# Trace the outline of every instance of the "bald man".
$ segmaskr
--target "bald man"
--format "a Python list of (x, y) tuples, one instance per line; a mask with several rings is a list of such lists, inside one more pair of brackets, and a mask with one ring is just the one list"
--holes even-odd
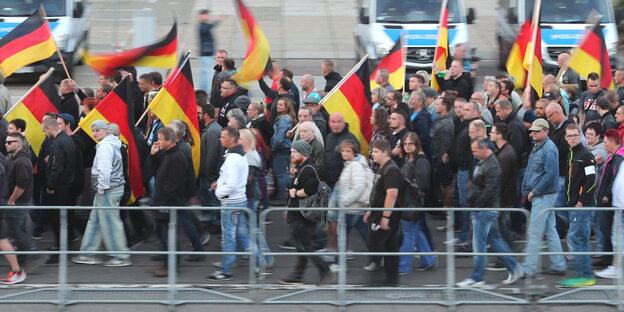
[[(549, 75), (545, 75), (543, 78), (543, 88), (550, 85), (555, 84), (558, 86), (560, 96), (562, 97), (567, 111), (569, 111), (569, 98), (567, 93), (562, 87), (561, 89), (561, 85), (557, 80), (557, 79), (554, 75), (550, 74)], [(543, 91), (546, 92), (548, 91)]]
[(315, 98), (320, 101), (321, 97), (318, 91), (315, 87), (314, 77), (310, 74), (304, 74), (301, 78), (300, 82), (300, 86), (303, 92), (303, 95), (302, 100), (304, 100), (309, 97), (311, 96)]
[(578, 73), (568, 67), (568, 61), (571, 55), (567, 53), (561, 53), (558, 57), (557, 61), (559, 68), (556, 78), (557, 82), (563, 85), (575, 85), (577, 89), (580, 82), (580, 78)]

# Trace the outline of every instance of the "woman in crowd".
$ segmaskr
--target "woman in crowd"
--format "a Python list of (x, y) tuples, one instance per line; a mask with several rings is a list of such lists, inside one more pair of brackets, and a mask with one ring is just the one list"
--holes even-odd
[[(373, 127), (372, 135), (370, 142), (370, 147), (376, 141), (381, 139), (385, 140), (389, 140), (392, 135), (392, 130), (388, 123), (388, 114), (384, 108), (380, 106), (380, 108), (374, 110), (370, 118), (370, 122)], [(369, 156), (368, 160), (369, 166), (375, 173), (379, 166), (373, 162), (372, 156), (372, 147), (369, 150)], [(380, 88), (384, 90), (386, 89)]]
[[(431, 166), (422, 148), (419, 138), (415, 132), (409, 132), (403, 137), (401, 147), (401, 156), (405, 159), (405, 163), (402, 168), (402, 174), (405, 179), (416, 183), (424, 193), (425, 199), (430, 189), (431, 170)], [(430, 239), (431, 235), (426, 222), (426, 218), (424, 213), (411, 214), (415, 218), (402, 218), (401, 223), (401, 228), (403, 239), (399, 252), (413, 252), (415, 247), (420, 252), (431, 252)], [(400, 256), (399, 263), (399, 274), (408, 274), (412, 273), (412, 266), (413, 256)], [(437, 260), (435, 256), (423, 256), (421, 257), (421, 265), (417, 270), (427, 270), (437, 268)]]
[(294, 126), (297, 122), (292, 100), (288, 98), (282, 98), (277, 101), (276, 106), (277, 116), (274, 126), (274, 133), (271, 140), (271, 150), (273, 158), (272, 163), (272, 170), (275, 177), (275, 190), (274, 199), (279, 202), (282, 202), (286, 199), (285, 192), (290, 183), (290, 177), (287, 171), (290, 158), (290, 150), (292, 142), (286, 135), (286, 132)]
[(385, 88), (380, 87), (373, 89), (371, 92), (371, 99), (373, 104), (372, 109), (375, 110), (381, 107), (382, 109), (385, 105), (384, 102), (388, 92)]

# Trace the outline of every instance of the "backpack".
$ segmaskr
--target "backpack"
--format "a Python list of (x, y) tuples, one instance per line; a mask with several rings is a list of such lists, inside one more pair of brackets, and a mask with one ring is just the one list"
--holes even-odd
[[(307, 165), (302, 168), (300, 172), (302, 172), (306, 167), (310, 167), (314, 172), (316, 177), (319, 181), (319, 185), (316, 193), (305, 198), (299, 200), (299, 208), (305, 208), (328, 207), (329, 199), (331, 196), (332, 191), (330, 187), (324, 182), (320, 181), (318, 174), (315, 168), (311, 165)], [(324, 210), (310, 210), (302, 209), (301, 212), (304, 218), (313, 223), (317, 223), (325, 219), (326, 211)]]
[[(399, 190), (399, 194), (398, 196), (400, 207), (407, 208), (419, 208), (425, 206), (425, 194), (421, 187), (412, 179), (405, 177), (404, 176), (402, 185)], [(401, 211), (401, 220), (414, 222), (418, 220), (424, 215), (424, 211)]]

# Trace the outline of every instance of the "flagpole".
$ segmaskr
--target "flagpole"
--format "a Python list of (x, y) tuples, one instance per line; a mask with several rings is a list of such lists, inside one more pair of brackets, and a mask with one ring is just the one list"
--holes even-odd
[[(60, 60), (65, 72), (67, 76), (67, 78), (72, 79), (69, 72), (65, 62), (56, 42), (55, 40), (55, 45), (57, 54)], [(40, 7), (43, 20), (44, 18), (47, 22), (47, 15), (43, 6), (44, 5), (40, 5)]]
[(401, 44), (400, 48), (402, 52), (403, 56), (402, 60), (403, 74), (403, 92), (407, 93), (406, 88), (407, 69), (406, 62), (407, 53), (406, 49), (405, 38), (405, 32), (401, 33), (400, 41), (401, 39), (400, 44)]
[(534, 62), (536, 45), (537, 31), (539, 31), (540, 17), (541, 4), (541, 0), (535, 0), (534, 7), (532, 25), (531, 43), (529, 61), (529, 68), (527, 74), (526, 84), (524, 93), (530, 94), (531, 83), (531, 79), (532, 75)]
[(320, 105), (321, 105), (336, 92), (353, 73), (368, 59), (369, 55), (367, 54), (362, 57), (362, 59), (344, 76), (343, 77), (335, 87), (330, 90), (321, 100), (319, 104)]
[(50, 76), (54, 69), (53, 67), (50, 67), (48, 71), (40, 77), (38, 81), (17, 101), (16, 104), (11, 107), (4, 115), (5, 116), (7, 115), (15, 108), (36, 88), (46, 79)]
[[(183, 60), (177, 68), (179, 69), (183, 68), (185, 64), (189, 61), (190, 57), (190, 54), (191, 50), (188, 50), (186, 55)], [(146, 116), (149, 109), (149, 104), (148, 106), (135, 124), (135, 127), (137, 127), (145, 117)], [(168, 81), (172, 81), (174, 79), (180, 74), (180, 70), (178, 70), (173, 77), (169, 78)], [(151, 106), (151, 101), (150, 104)]]

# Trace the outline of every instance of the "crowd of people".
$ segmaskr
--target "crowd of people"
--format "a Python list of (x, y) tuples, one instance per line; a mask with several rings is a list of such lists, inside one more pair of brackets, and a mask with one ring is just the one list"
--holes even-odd
[[(488, 265), (485, 255), (475, 257), (473, 274), (456, 285), (460, 287), (483, 287), (485, 270), (507, 270), (509, 276), (501, 283), (510, 285), (523, 277), (539, 274), (566, 275), (568, 262), (563, 254), (550, 256), (551, 266), (543, 270), (538, 265), (538, 251), (544, 235), (550, 252), (563, 252), (561, 238), (566, 238), (570, 252), (611, 252), (615, 249), (614, 211), (594, 211), (594, 207), (624, 207), (624, 68), (615, 72), (616, 91), (602, 91), (598, 74), (587, 76), (587, 90), (581, 92), (563, 63), (558, 73), (545, 75), (543, 96), (535, 101), (515, 88), (514, 78), (505, 73), (484, 77), (482, 86), (475, 86), (473, 75), (464, 69), (466, 61), (456, 56), (445, 75), (420, 71), (410, 76), (405, 90), (395, 90), (389, 82), (388, 70), (379, 70), (375, 81), (380, 87), (372, 90), (370, 125), (374, 128), (366, 156), (341, 113), (327, 113), (320, 100), (342, 79), (329, 59), (321, 63), (321, 73), (326, 81), (324, 88), (316, 88), (312, 72), (301, 76), (299, 87), (293, 80), (293, 73), (272, 59), (267, 84), (264, 77), (257, 82), (266, 98), (253, 101), (232, 76), (237, 67), (226, 51), (202, 45), (216, 61), (211, 82), (194, 91), (202, 140), (194, 142), (187, 124), (177, 119), (166, 125), (152, 113), (137, 126), (142, 135), (137, 140), (146, 195), (133, 204), (154, 206), (148, 210), (99, 209), (68, 211), (69, 244), (80, 241), (81, 254), (71, 258), (74, 263), (115, 267), (133, 265), (129, 252), (155, 233), (165, 251), (167, 247), (167, 228), (170, 212), (159, 207), (197, 205), (229, 208), (196, 212), (189, 208), (177, 211), (178, 224), (191, 243), (193, 251), (202, 252), (211, 234), (220, 234), (222, 252), (253, 251), (261, 272), (273, 265), (273, 257), (260, 254), (270, 248), (265, 239), (251, 238), (249, 216), (238, 208), (246, 207), (256, 213), (271, 206), (300, 207), (283, 215), (291, 234), (279, 247), (305, 252), (337, 250), (337, 209), (316, 215), (305, 209), (326, 202), (329, 208), (344, 208), (348, 232), (354, 228), (371, 252), (429, 252), (436, 249), (427, 218), (444, 218), (447, 207), (486, 208), (525, 208), (531, 211), (528, 221), (522, 214), (495, 210), (455, 212), (455, 238), (448, 242), (461, 251), (487, 252), (488, 246), (496, 252), (511, 253), (513, 242), (526, 234), (528, 255), (523, 262), (507, 255)], [(0, 155), (1, 199), (4, 205), (32, 206), (36, 209), (2, 209), (4, 224), (0, 230), (0, 250), (35, 250), (34, 244), (50, 226), (54, 234), (53, 250), (60, 248), (59, 211), (39, 210), (35, 206), (124, 206), (130, 200), (127, 148), (120, 139), (119, 125), (98, 120), (92, 123), (93, 139), (82, 131), (75, 131), (78, 123), (125, 77), (131, 81), (135, 120), (139, 120), (164, 82), (158, 71), (137, 76), (136, 68), (123, 67), (112, 77), (100, 76), (97, 89), (80, 88), (70, 78), (62, 81), (58, 89), (63, 99), (58, 114), (47, 113), (40, 126), (47, 137), (36, 154), (25, 135), (26, 121), (19, 119), (2, 121), (0, 130), (3, 149)], [(412, 256), (372, 256), (364, 271), (380, 271), (373, 285), (397, 286), (400, 275), (437, 268), (438, 258), (428, 255), (420, 256), (420, 265), (414, 268)], [(566, 288), (595, 285), (595, 277), (616, 278), (620, 273), (612, 256), (571, 256), (574, 273), (558, 283)], [(299, 256), (292, 272), (279, 281), (284, 284), (302, 284), (308, 260), (318, 269), (319, 284), (329, 284), (337, 268), (335, 256)], [(11, 270), (2, 283), (13, 284), (25, 281), (27, 271), (58, 258), (6, 254)], [(238, 257), (224, 254), (207, 279), (218, 281), (231, 280)], [(369, 210), (365, 208), (432, 207), (429, 213), (389, 210)], [(152, 256), (163, 264), (152, 271), (156, 277), (168, 277), (167, 257)], [(195, 175), (191, 151), (194, 145), (201, 145), (199, 176)], [(91, 252), (102, 248), (113, 251), (106, 261)], [(204, 261), (206, 256), (193, 253), (186, 261)], [(437, 80), (441, 92), (427, 86), (432, 78)], [(570, 207), (569, 211), (544, 211), (553, 207)], [(202, 68), (202, 80), (210, 78), (206, 68)], [(598, 241), (594, 249), (590, 244), (590, 234)], [(32, 228), (27, 228), (28, 217), (32, 220)]]

